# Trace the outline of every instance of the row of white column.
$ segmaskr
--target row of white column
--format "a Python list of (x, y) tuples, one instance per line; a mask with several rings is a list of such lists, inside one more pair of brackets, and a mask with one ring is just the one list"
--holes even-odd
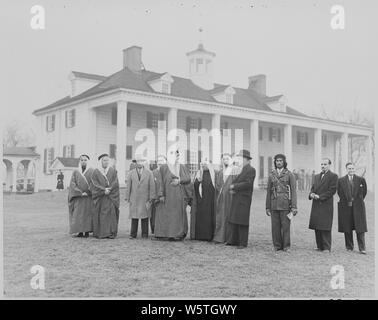
[[(127, 101), (119, 101), (117, 104), (117, 155), (117, 169), (121, 183), (125, 182), (126, 165), (127, 123)], [(250, 146), (249, 146), (252, 157), (252, 164), (256, 171), (255, 185), (257, 186), (260, 174), (259, 153), (259, 120), (255, 119), (250, 120)], [(284, 153), (286, 156), (289, 166), (293, 165), (292, 124), (285, 124), (284, 129)], [(322, 157), (322, 130), (319, 128), (314, 128), (314, 159), (315, 171), (320, 170), (320, 165)], [(345, 165), (349, 161), (348, 145), (348, 133), (342, 133), (340, 141), (341, 145), (341, 163)], [(167, 126), (168, 132), (173, 129), (177, 129), (178, 109), (176, 108), (170, 108), (168, 112), (168, 124)], [(371, 177), (372, 173), (372, 158), (371, 153), (372, 143), (369, 138), (368, 149), (368, 171), (367, 176)], [(213, 114), (211, 119), (212, 129), (220, 129), (221, 118), (220, 114)]]

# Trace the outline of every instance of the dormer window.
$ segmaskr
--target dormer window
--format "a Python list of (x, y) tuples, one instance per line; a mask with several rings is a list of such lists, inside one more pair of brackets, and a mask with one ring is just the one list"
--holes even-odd
[(226, 103), (231, 104), (233, 103), (233, 95), (231, 94), (226, 94)]
[(229, 104), (233, 104), (233, 98), (235, 93), (235, 89), (234, 89), (230, 86), (219, 86), (210, 91), (210, 92), (215, 99), (219, 102), (221, 102)]
[(163, 73), (165, 74), (158, 74), (150, 79), (148, 83), (152, 88), (155, 92), (163, 93), (166, 94), (170, 94), (171, 92), (171, 88), (172, 84), (174, 81), (172, 77), (167, 73)]
[(170, 84), (166, 82), (163, 81), (162, 84), (162, 93), (169, 94), (170, 92)]

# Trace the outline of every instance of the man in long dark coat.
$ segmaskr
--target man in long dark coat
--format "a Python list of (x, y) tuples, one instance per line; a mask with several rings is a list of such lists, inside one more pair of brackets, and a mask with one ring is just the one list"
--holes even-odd
[(309, 226), (309, 228), (315, 230), (315, 234), (317, 247), (316, 250), (321, 251), (330, 252), (332, 239), (331, 234), (333, 219), (333, 197), (337, 189), (338, 176), (334, 173), (330, 171), (331, 159), (326, 158), (321, 161), (321, 173), (315, 175), (314, 181), (309, 195), (309, 199), (312, 200), (312, 205)]
[(362, 177), (355, 175), (355, 168), (353, 163), (347, 163), (346, 167), (348, 174), (338, 180), (338, 186), (337, 190), (340, 200), (338, 203), (338, 231), (344, 233), (346, 249), (351, 252), (354, 248), (353, 237), (353, 229), (356, 232), (358, 245), (360, 253), (366, 254), (365, 241), (365, 232), (367, 232), (366, 212), (364, 200), (367, 193), (367, 187), (365, 179)]
[(153, 201), (151, 209), (151, 214), (150, 223), (151, 233), (154, 234), (155, 226), (155, 224), (156, 210), (159, 203), (158, 192), (159, 194), (161, 180), (160, 177), (160, 167), (165, 164), (166, 164), (167, 160), (165, 156), (163, 155), (159, 155), (157, 159), (157, 167), (152, 171), (154, 180), (155, 190), (156, 199)]
[(286, 156), (282, 154), (277, 154), (274, 158), (274, 164), (275, 168), (271, 173), (268, 179), (266, 202), (266, 214), (271, 217), (271, 223), (273, 246), (276, 251), (282, 250), (286, 252), (290, 251), (290, 225), (292, 217), (297, 214), (297, 200), (296, 181), (294, 176), (287, 168)]
[(69, 215), (69, 233), (74, 234), (78, 237), (88, 237), (89, 233), (93, 231), (93, 219), (94, 209), (91, 190), (90, 191), (91, 183), (91, 178), (93, 171), (87, 163), (90, 157), (86, 155), (80, 155), (79, 168), (74, 170), (70, 181), (68, 197)]
[(252, 199), (253, 187), (256, 171), (250, 164), (250, 160), (252, 159), (248, 150), (241, 150), (237, 156), (240, 163), (242, 160), (242, 169), (239, 175), (235, 178), (234, 182), (230, 185), (230, 191), (233, 195), (230, 215), (228, 221), (226, 240), (226, 245), (235, 245), (239, 249), (247, 247), (248, 241), (250, 210), (250, 208)]
[(155, 223), (155, 239), (175, 241), (182, 241), (186, 237), (188, 230), (188, 224), (186, 208), (188, 204), (188, 194), (186, 190), (191, 182), (190, 174), (189, 171), (185, 165), (180, 163), (180, 154), (178, 150), (174, 154), (175, 159), (174, 162), (170, 159), (167, 164), (163, 164), (159, 170), (160, 174), (159, 193), (158, 191), (159, 203), (156, 210)]
[(119, 188), (119, 184), (116, 170), (110, 166), (110, 159), (108, 154), (101, 154), (98, 159), (100, 163), (99, 167), (94, 170), (92, 177), (92, 197), (94, 202), (95, 210), (93, 222), (93, 235), (98, 238), (107, 238), (114, 239), (117, 235), (118, 230), (119, 212), (120, 197)]
[(191, 228), (194, 228), (194, 233), (191, 229), (191, 239), (196, 240), (210, 241), (214, 238), (215, 222), (215, 171), (208, 161), (201, 162), (201, 168), (197, 174), (194, 183), (194, 193), (193, 204), (191, 207)]

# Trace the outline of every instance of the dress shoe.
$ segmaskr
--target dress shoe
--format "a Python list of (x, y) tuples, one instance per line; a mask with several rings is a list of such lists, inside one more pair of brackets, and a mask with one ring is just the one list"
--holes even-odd
[(360, 253), (366, 255), (367, 254), (365, 250), (361, 250)]
[(130, 239), (136, 239), (136, 237), (130, 235), (129, 238)]
[(323, 252), (328, 253), (332, 252), (331, 251), (327, 249), (325, 250), (323, 250)]

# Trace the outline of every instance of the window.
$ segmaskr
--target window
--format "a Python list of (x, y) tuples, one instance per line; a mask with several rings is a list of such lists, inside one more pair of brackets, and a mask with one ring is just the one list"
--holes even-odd
[(269, 128), (269, 141), (281, 142), (281, 129), (279, 128), (271, 128), (273, 127)]
[(126, 158), (127, 160), (131, 160), (132, 158), (132, 145), (127, 145), (126, 148)]
[(195, 59), (197, 60), (196, 67), (196, 72), (203, 72), (204, 64), (204, 62), (202, 58), (197, 58), (199, 59)]
[(201, 151), (195, 152), (197, 151), (193, 151), (187, 150), (187, 163), (186, 165), (189, 170), (190, 174), (192, 177), (196, 174), (199, 169), (199, 164), (201, 160)]
[(155, 113), (148, 111), (147, 114), (147, 128), (158, 128), (159, 126), (159, 121), (164, 121), (165, 117), (165, 114), (163, 113)]
[(222, 122), (220, 126), (221, 135), (226, 136), (224, 137), (228, 136), (229, 131), (228, 128), (228, 122)]
[(65, 126), (66, 128), (70, 128), (75, 126), (75, 109), (70, 109), (72, 110), (66, 110), (65, 113)]
[(169, 94), (170, 92), (170, 87), (169, 83), (163, 81), (162, 84), (162, 93)]
[(322, 147), (327, 147), (327, 135), (326, 134), (322, 134)]
[(74, 158), (75, 156), (75, 146), (73, 145), (67, 145), (63, 146), (63, 157), (66, 158)]
[(109, 147), (109, 157), (113, 159), (116, 159), (116, 144), (110, 144)]
[(259, 126), (259, 140), (262, 141), (263, 139), (263, 127)]
[(308, 145), (308, 132), (297, 131), (297, 144), (299, 145), (303, 144), (301, 145)]
[(231, 104), (233, 103), (233, 95), (231, 94), (226, 94), (226, 103)]
[(259, 165), (260, 169), (259, 174), (259, 178), (262, 179), (264, 178), (264, 157), (262, 156), (260, 156), (259, 161)]
[(190, 132), (190, 129), (198, 129), (198, 130), (202, 129), (202, 120), (201, 118), (197, 118), (187, 117), (186, 120), (186, 131), (189, 132)]
[(46, 131), (51, 132), (55, 130), (55, 115), (48, 115), (46, 118)]
[(50, 168), (52, 163), (54, 159), (54, 148), (47, 148), (45, 149), (44, 150), (44, 163), (43, 170), (45, 174), (49, 174), (51, 173)]
[(111, 112), (111, 124), (113, 125), (117, 125), (117, 107), (112, 107)]

